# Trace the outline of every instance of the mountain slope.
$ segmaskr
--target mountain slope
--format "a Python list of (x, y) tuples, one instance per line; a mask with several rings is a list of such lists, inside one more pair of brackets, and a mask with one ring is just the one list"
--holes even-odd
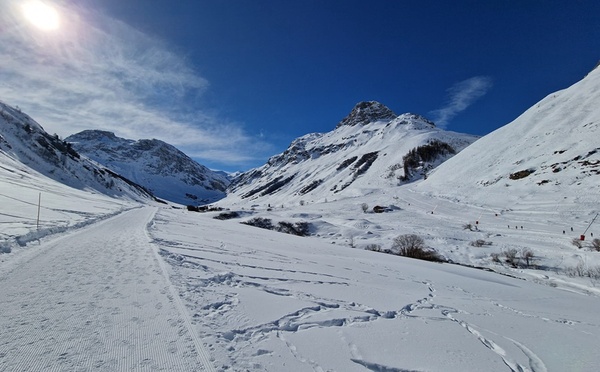
[(245, 173), (236, 178), (229, 189), (228, 201), (266, 201), (277, 204), (303, 200), (314, 201), (361, 195), (369, 190), (395, 186), (424, 177), (430, 170), (474, 141), (477, 137), (442, 130), (421, 116), (410, 114), (397, 115), (380, 103), (372, 101), (358, 103), (350, 114), (339, 123), (333, 131), (326, 133), (312, 133), (294, 140), (286, 151), (270, 158), (265, 165)]
[(93, 190), (112, 197), (123, 197), (135, 200), (145, 200), (155, 198), (149, 191), (116, 173), (97, 164), (89, 159), (83, 157), (66, 142), (60, 139), (55, 135), (50, 135), (36, 122), (30, 117), (19, 110), (0, 102), (0, 154), (4, 160), (23, 164), (49, 178), (76, 189), (83, 190)]
[(174, 147), (166, 143), (155, 139), (149, 140), (145, 139), (136, 141), (117, 137), (113, 133), (99, 130), (87, 130), (65, 138), (77, 151), (102, 164), (114, 170), (149, 189), (156, 195), (167, 200), (183, 204), (195, 204), (212, 202), (224, 197), (229, 181), (227, 177), (221, 173), (212, 171), (196, 162)]
[(480, 139), (431, 173), (429, 179), (418, 185), (417, 190), (457, 199), (469, 200), (481, 204), (489, 204), (494, 201), (498, 208), (511, 208), (517, 203), (534, 203), (541, 197), (555, 199), (554, 205), (548, 207), (555, 209), (562, 205), (576, 213), (592, 213), (600, 211), (600, 98), (600, 68), (596, 68), (580, 81), (568, 88), (549, 95), (529, 109), (512, 122)]

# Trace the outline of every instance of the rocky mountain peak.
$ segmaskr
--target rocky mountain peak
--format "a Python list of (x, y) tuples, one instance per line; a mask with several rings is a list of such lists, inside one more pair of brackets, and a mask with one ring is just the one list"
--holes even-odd
[(106, 138), (111, 139), (115, 139), (117, 138), (115, 134), (113, 132), (100, 130), (85, 130), (77, 134), (80, 138), (91, 139), (96, 139), (105, 137)]
[(361, 125), (365, 125), (375, 121), (386, 120), (390, 120), (396, 118), (397, 116), (393, 111), (384, 105), (376, 101), (363, 101), (355, 105), (350, 114), (337, 124), (336, 128), (346, 125), (350, 126)]

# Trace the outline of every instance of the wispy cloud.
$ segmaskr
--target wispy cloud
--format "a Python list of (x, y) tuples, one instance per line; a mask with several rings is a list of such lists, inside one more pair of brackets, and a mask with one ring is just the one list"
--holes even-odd
[(484, 76), (476, 76), (457, 83), (448, 89), (448, 101), (442, 108), (432, 111), (431, 114), (436, 125), (442, 128), (446, 128), (449, 122), (458, 114), (466, 109), (478, 99), (485, 95), (491, 88), (493, 83), (491, 78)]
[(246, 132), (241, 124), (220, 118), (218, 114), (202, 109), (202, 95), (209, 87), (208, 81), (197, 74), (190, 62), (163, 42), (110, 17), (60, 3), (52, 4), (59, 9), (61, 26), (58, 30), (47, 32), (37, 30), (26, 23), (17, 0), (3, 0), (0, 6), (0, 99), (9, 104), (18, 105), (49, 131), (65, 136), (87, 129), (99, 129), (108, 130), (127, 138), (157, 138), (173, 144), (192, 156), (213, 164), (221, 164), (224, 168), (244, 167), (273, 150), (267, 142)]

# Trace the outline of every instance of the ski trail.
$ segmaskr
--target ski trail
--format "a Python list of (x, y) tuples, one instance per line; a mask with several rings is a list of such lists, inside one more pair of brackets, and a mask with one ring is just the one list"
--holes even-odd
[[(542, 360), (534, 353), (526, 347), (515, 340), (505, 337), (521, 350), (529, 360), (531, 370), (528, 369), (510, 358), (507, 354), (505, 350), (493, 341), (485, 337), (485, 336), (475, 329), (473, 325), (452, 316), (453, 313), (460, 313), (461, 311), (457, 309), (445, 308), (441, 312), (445, 317), (452, 321), (457, 323), (467, 330), (471, 334), (478, 338), (477, 339), (489, 349), (501, 357), (504, 363), (514, 372), (524, 372), (528, 371), (535, 372), (547, 372), (546, 368)], [(414, 305), (414, 309), (411, 305), (409, 313), (420, 305), (433, 299), (436, 291), (432, 283), (428, 281), (421, 282), (428, 286), (429, 295), (430, 296), (416, 302), (418, 303)], [(441, 306), (432, 304), (432, 308), (442, 308)]]
[[(174, 299), (174, 303), (180, 313), (184, 319), (185, 325), (194, 344), (204, 370), (217, 372), (204, 345), (197, 334), (192, 324), (184, 303), (173, 285), (171, 285), (165, 261), (160, 256), (158, 246), (153, 250), (155, 259), (159, 266), (164, 279), (169, 283), (170, 296)], [(153, 240), (149, 233), (147, 227), (144, 231), (148, 241), (153, 241)], [(156, 210), (151, 217), (147, 220), (146, 226), (150, 225), (156, 212)]]
[(128, 211), (83, 229), (31, 248), (40, 252), (0, 278), (0, 336), (0, 371), (120, 371), (124, 370), (183, 371), (214, 371), (202, 344), (189, 325), (189, 321), (177, 295), (173, 295), (173, 288), (165, 276), (153, 245), (146, 234), (146, 226), (157, 209), (148, 207)]
[(506, 337), (505, 338), (512, 342), (528, 357), (530, 365), (532, 372), (547, 372), (547, 368), (541, 359), (534, 353), (524, 345), (510, 338)]
[[(509, 357), (504, 349), (491, 340), (487, 338), (474, 328), (474, 326), (468, 323), (455, 318), (451, 315), (452, 311), (445, 310), (441, 313), (452, 321), (457, 323), (467, 330), (470, 333), (476, 337), (483, 344), (489, 349), (501, 357), (504, 363), (514, 372), (525, 372), (530, 370), (518, 363), (513, 360)], [(535, 369), (531, 372), (536, 372), (539, 371)], [(540, 369), (539, 372), (544, 371)]]

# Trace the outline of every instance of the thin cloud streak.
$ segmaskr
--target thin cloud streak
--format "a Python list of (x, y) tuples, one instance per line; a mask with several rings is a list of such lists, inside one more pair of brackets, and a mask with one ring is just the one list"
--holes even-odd
[(61, 29), (51, 32), (44, 32), (35, 29), (25, 22), (17, 0), (4, 0), (0, 6), (0, 99), (9, 104), (18, 105), (49, 131), (65, 136), (87, 129), (101, 129), (115, 132), (119, 136), (135, 139), (146, 138), (158, 138), (196, 155), (202, 160), (228, 167), (242, 167), (273, 149), (269, 144), (245, 132), (241, 124), (225, 120), (200, 108), (202, 95), (209, 87), (208, 82), (197, 74), (188, 62), (163, 42), (144, 34), (121, 22), (101, 14), (93, 14), (86, 10), (55, 4), (61, 17)]
[(448, 89), (448, 101), (446, 105), (439, 109), (430, 112), (434, 121), (438, 127), (445, 128), (453, 118), (461, 112), (465, 110), (477, 100), (485, 95), (492, 87), (493, 83), (491, 78), (484, 76), (476, 76), (457, 83)]

